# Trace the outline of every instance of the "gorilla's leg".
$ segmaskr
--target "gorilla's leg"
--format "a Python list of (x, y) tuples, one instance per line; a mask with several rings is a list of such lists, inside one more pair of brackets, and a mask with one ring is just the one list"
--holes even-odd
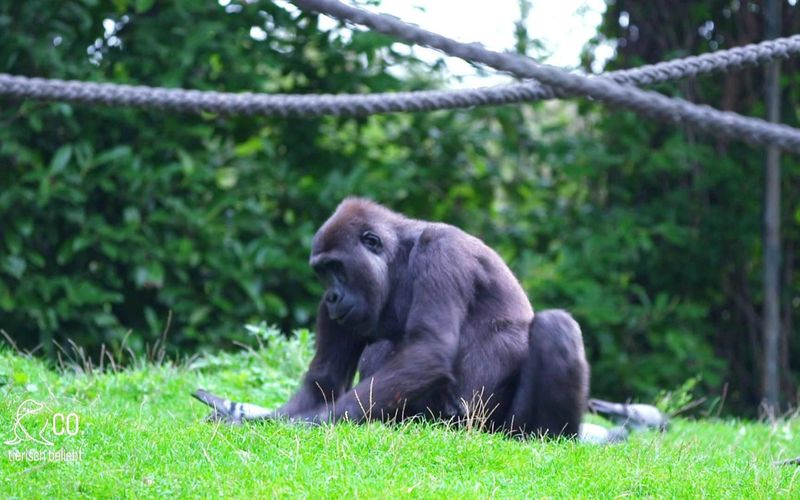
[(589, 384), (589, 367), (585, 357), (580, 327), (570, 314), (562, 310), (546, 310), (535, 314), (530, 331), (529, 357), (522, 365), (516, 393), (505, 426), (513, 432), (522, 432), (526, 434), (573, 437), (577, 435), (587, 405)]
[(364, 350), (358, 363), (358, 371), (360, 379), (363, 380), (373, 375), (378, 369), (386, 364), (396, 353), (396, 346), (394, 342), (387, 340), (381, 340), (368, 345)]
[[(364, 350), (359, 361), (358, 370), (360, 380), (365, 380), (370, 378), (382, 367), (391, 361), (397, 354), (399, 349), (396, 342), (389, 340), (380, 340), (367, 346)], [(442, 408), (442, 401), (435, 399), (423, 398), (414, 405), (404, 405), (392, 413), (371, 416), (386, 422), (400, 422), (412, 417), (419, 416), (429, 418), (435, 416), (428, 407)]]

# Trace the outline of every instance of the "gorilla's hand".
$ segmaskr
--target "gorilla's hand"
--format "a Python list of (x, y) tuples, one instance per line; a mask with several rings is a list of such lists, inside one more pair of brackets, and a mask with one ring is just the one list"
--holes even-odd
[(212, 413), (206, 417), (205, 421), (210, 422), (218, 422), (235, 425), (240, 424), (247, 420), (267, 420), (276, 418), (278, 416), (272, 411), (262, 407), (248, 403), (241, 403), (221, 398), (203, 389), (199, 389), (190, 395), (213, 409)]

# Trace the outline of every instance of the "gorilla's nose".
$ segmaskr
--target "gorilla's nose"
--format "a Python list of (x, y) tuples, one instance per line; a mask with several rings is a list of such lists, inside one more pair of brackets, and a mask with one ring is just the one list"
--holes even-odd
[(337, 291), (333, 290), (329, 290), (326, 294), (325, 299), (326, 301), (329, 305), (334, 306), (340, 302), (341, 300), (341, 296)]

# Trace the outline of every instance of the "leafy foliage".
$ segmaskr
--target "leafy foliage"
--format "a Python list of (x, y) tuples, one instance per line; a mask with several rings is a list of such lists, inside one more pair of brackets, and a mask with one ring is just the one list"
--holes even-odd
[[(646, 376), (659, 373), (702, 374), (704, 385), (719, 394), (724, 384), (730, 389), (728, 405), (756, 407), (761, 397), (762, 222), (764, 150), (733, 142), (728, 143), (662, 124), (645, 122), (629, 114), (603, 111), (597, 122), (597, 138), (607, 158), (617, 158), (591, 173), (588, 179), (600, 196), (595, 205), (611, 223), (592, 233), (620, 238), (618, 249), (631, 250), (638, 246), (636, 258), (624, 266), (636, 293), (627, 300), (648, 304), (651, 311), (642, 323), (628, 327), (615, 343), (626, 353), (637, 352), (636, 359), (642, 361), (641, 352), (652, 352), (653, 370), (640, 365), (633, 370)], [(609, 5), (595, 43), (614, 43), (618, 52), (607, 68), (630, 67), (693, 54), (754, 43), (763, 39), (763, 2), (728, 2), (723, 0), (647, 3), (620, 0)], [(800, 302), (796, 272), (800, 223), (798, 219), (800, 168), (796, 155), (782, 156), (783, 291), (781, 383), (786, 403), (797, 405), (798, 366), (789, 360), (800, 359), (796, 334)], [(756, 68), (664, 85), (658, 90), (690, 100), (749, 115), (763, 116), (763, 69)], [(800, 67), (795, 59), (783, 62), (782, 97), (783, 122), (799, 126), (797, 84)], [(800, 27), (800, 8), (783, 4), (783, 34), (796, 33)], [(634, 234), (639, 245), (624, 242)], [(585, 106), (584, 113), (595, 115), (592, 106)]]
[[(40, 342), (52, 353), (52, 340), (71, 338), (82, 344), (118, 343), (131, 328), (134, 350), (161, 333), (172, 311), (171, 342), (182, 348), (227, 341), (240, 324), (266, 318), (287, 328), (310, 323), (318, 289), (305, 262), (308, 245), (315, 226), (345, 194), (358, 191), (382, 198), (409, 182), (420, 171), (401, 169), (409, 146), (394, 145), (386, 130), (394, 123), (395, 135), (407, 134), (412, 118), (277, 120), (209, 115), (197, 116), (128, 109), (91, 109), (68, 104), (5, 103), (0, 134), (2, 244), (0, 256), (0, 305), (5, 329), (29, 346)], [(391, 76), (385, 69), (404, 57), (387, 48), (386, 39), (366, 33), (318, 31), (317, 18), (269, 3), (216, 5), (208, 2), (117, 2), (66, 2), (60, 10), (43, 9), (42, 2), (7, 3), (0, 6), (0, 68), (9, 73), (211, 89), (298, 92), (355, 92), (363, 89), (400, 90), (414, 85)], [(263, 42), (250, 37), (252, 27), (262, 27), (269, 34)], [(433, 179), (434, 172), (418, 176)]]

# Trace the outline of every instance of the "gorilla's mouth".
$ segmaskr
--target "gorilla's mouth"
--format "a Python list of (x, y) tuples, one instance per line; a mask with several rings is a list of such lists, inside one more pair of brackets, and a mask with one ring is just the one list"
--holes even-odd
[(331, 319), (335, 321), (340, 324), (344, 323), (354, 310), (355, 308), (356, 307), (352, 306), (346, 310), (341, 314), (335, 317), (331, 316)]

